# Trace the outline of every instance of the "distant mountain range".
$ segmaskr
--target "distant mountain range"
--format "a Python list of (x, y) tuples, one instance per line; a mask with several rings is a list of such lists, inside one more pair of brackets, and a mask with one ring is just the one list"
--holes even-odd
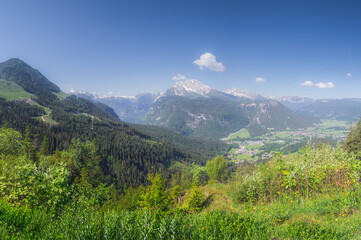
[(316, 99), (294, 96), (276, 96), (266, 97), (254, 92), (241, 89), (234, 88), (223, 91), (219, 91), (208, 86), (195, 79), (190, 79), (177, 82), (165, 92), (156, 94), (145, 93), (132, 97), (100, 97), (90, 94), (74, 93), (78, 96), (86, 97), (92, 101), (104, 103), (112, 107), (121, 119), (127, 122), (148, 124), (166, 127), (187, 136), (194, 136), (215, 139), (226, 135), (241, 128), (247, 128), (253, 136), (265, 133), (269, 129), (291, 129), (310, 126), (313, 122), (323, 119), (330, 119), (350, 121), (357, 121), (361, 115), (361, 99)]
[(121, 119), (135, 123), (141, 123), (166, 127), (187, 136), (193, 136), (211, 139), (218, 139), (242, 128), (248, 128), (251, 135), (256, 136), (265, 133), (271, 128), (280, 130), (290, 128), (292, 129), (306, 127), (312, 125), (311, 120), (292, 111), (275, 100), (264, 97), (260, 94), (235, 88), (227, 90), (223, 92), (212, 88), (194, 79), (190, 79), (177, 82), (164, 93), (154, 94), (143, 94), (140, 96), (149, 96), (141, 101), (139, 96), (133, 97), (113, 97), (105, 98), (93, 96), (91, 94), (77, 93), (77, 96), (84, 96), (91, 100), (104, 103), (114, 108)]

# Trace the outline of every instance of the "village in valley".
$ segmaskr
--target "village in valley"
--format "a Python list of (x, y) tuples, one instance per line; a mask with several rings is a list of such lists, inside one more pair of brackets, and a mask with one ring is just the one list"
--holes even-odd
[(341, 143), (345, 140), (350, 125), (347, 121), (327, 120), (323, 120), (319, 123), (315, 124), (311, 127), (293, 130), (277, 131), (269, 128), (267, 133), (263, 135), (255, 137), (251, 137), (247, 129), (243, 129), (231, 134), (228, 137), (221, 139), (229, 144), (232, 144), (233, 146), (229, 153), (228, 157), (233, 162), (239, 163), (246, 162), (252, 162), (265, 161), (273, 157), (274, 153), (281, 152), (285, 154), (293, 155), (298, 154), (297, 152), (308, 144), (327, 143), (334, 145)]

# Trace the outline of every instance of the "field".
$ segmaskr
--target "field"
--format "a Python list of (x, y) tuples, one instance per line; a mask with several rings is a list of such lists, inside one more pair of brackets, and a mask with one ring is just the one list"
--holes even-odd
[(7, 100), (8, 101), (25, 99), (29, 99), (35, 95), (33, 95), (27, 92), (21, 87), (15, 83), (0, 79), (0, 98), (3, 98)]

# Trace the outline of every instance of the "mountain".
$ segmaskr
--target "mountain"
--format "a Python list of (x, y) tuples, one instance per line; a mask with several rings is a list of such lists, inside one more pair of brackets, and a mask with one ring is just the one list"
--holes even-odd
[(188, 80), (176, 82), (174, 86), (173, 86), (165, 92), (167, 95), (184, 96), (208, 96), (212, 94), (212, 93), (216, 93), (216, 90), (206, 85), (195, 79), (188, 79)]
[(210, 139), (218, 139), (228, 134), (229, 132), (236, 131), (248, 125), (248, 117), (241, 111), (234, 111), (237, 106), (237, 101), (231, 101), (213, 97), (198, 97), (198, 98), (179, 96), (163, 96), (155, 102), (149, 111), (144, 121), (147, 124), (166, 127), (183, 135), (188, 136), (202, 137)]
[(245, 104), (242, 104), (243, 108), (250, 120), (249, 121), (248, 130), (252, 136), (257, 136), (266, 133), (270, 129), (278, 130), (293, 129), (303, 128), (311, 126), (314, 122), (309, 118), (307, 118), (300, 115), (286, 107), (282, 104), (275, 100), (267, 100), (265, 101), (257, 102)]
[[(14, 89), (14, 94), (25, 94), (23, 99), (10, 100), (0, 94), (0, 125), (7, 125), (23, 133), (28, 126), (34, 146), (38, 149), (45, 136), (49, 141), (49, 147), (51, 151), (66, 149), (72, 146), (74, 139), (82, 141), (91, 140), (95, 141), (102, 159), (100, 163), (105, 182), (113, 185), (120, 190), (127, 186), (138, 186), (146, 181), (147, 174), (151, 171), (161, 171), (165, 177), (170, 178), (172, 171), (168, 168), (175, 162), (192, 162), (203, 163), (208, 159), (195, 148), (188, 144), (177, 147), (172, 142), (172, 138), (166, 139), (156, 132), (161, 130), (153, 129), (149, 134), (120, 120), (111, 108), (101, 103), (96, 103), (77, 96), (67, 96), (54, 84), (47, 79), (38, 71), (18, 59), (12, 59), (0, 64), (0, 75), (3, 83), (10, 86), (8, 90)], [(227, 146), (221, 145), (215, 149), (211, 144), (205, 143), (204, 147), (209, 155), (218, 151), (227, 150)], [(173, 140), (179, 145), (178, 141)]]
[(315, 99), (302, 97), (292, 96), (285, 96), (279, 97), (273, 96), (269, 98), (276, 100), (280, 102), (291, 109), (304, 116), (320, 120), (321, 119), (342, 120), (350, 122), (353, 121), (357, 121), (361, 116), (361, 98), (332, 99)]
[(283, 104), (287, 107), (293, 110), (297, 110), (298, 109), (309, 105), (314, 103), (321, 102), (326, 102), (329, 100), (327, 99), (314, 99), (305, 97), (291, 96), (270, 96), (269, 99), (277, 100), (278, 101)]
[(281, 129), (306, 127), (312, 125), (312, 121), (306, 118), (301, 116), (274, 100), (268, 100), (258, 94), (238, 89), (231, 89), (224, 92), (219, 92), (196, 80), (186, 80), (188, 81), (178, 82), (172, 87), (166, 91), (164, 95), (157, 99), (149, 110), (143, 122), (152, 125), (163, 126), (187, 136), (203, 137), (210, 139), (218, 139), (238, 130), (245, 127), (249, 128), (251, 135), (256, 136), (266, 132), (268, 128)]
[(245, 99), (256, 100), (266, 100), (266, 98), (261, 95), (257, 93), (252, 92), (245, 90), (234, 88), (223, 91), (227, 94), (232, 95), (234, 95), (233, 96)]
[(126, 122), (141, 124), (150, 108), (158, 97), (161, 96), (161, 93), (155, 94), (147, 93), (139, 94), (135, 96), (120, 96), (100, 97), (94, 94), (86, 92), (75, 92), (75, 90), (72, 94), (92, 101), (105, 104), (112, 108), (119, 118)]
[(330, 99), (322, 101), (318, 101), (298, 109), (296, 110), (301, 114), (307, 116), (311, 116), (320, 119), (327, 119), (342, 120), (350, 122), (352, 121), (354, 122), (358, 121), (361, 116), (361, 99), (355, 98), (351, 98), (349, 99)]

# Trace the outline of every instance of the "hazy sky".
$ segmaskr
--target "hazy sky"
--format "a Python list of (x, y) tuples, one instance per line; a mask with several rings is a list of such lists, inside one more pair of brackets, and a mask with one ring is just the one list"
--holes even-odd
[(110, 93), (122, 95), (134, 95), (141, 92), (154, 92), (163, 91), (173, 85), (176, 79), (195, 78), (208, 85), (219, 90), (235, 87), (258, 92), (264, 95), (294, 95), (321, 98), (361, 97), (361, 0), (322, 1), (318, 0), (263, 0), (232, 1), (222, 0), (217, 1), (203, 0), (126, 1), (54, 0), (0, 0), (0, 62), (13, 57), (20, 58), (41, 72), (67, 92), (71, 89), (94, 92), (101, 94)]

